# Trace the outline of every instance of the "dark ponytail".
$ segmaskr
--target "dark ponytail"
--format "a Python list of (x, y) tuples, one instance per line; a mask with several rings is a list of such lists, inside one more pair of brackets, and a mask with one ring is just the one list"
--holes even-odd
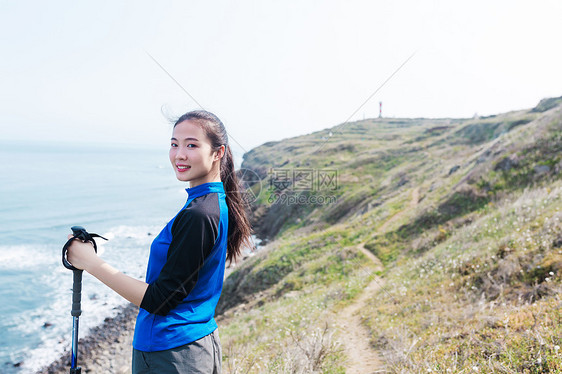
[(175, 122), (174, 127), (178, 124), (184, 121), (189, 120), (198, 124), (202, 127), (211, 142), (212, 151), (219, 151), (222, 144), (225, 146), (225, 152), (220, 161), (220, 177), (223, 184), (226, 195), (226, 201), (228, 208), (228, 221), (227, 260), (231, 263), (237, 259), (240, 255), (242, 246), (252, 247), (251, 237), (252, 231), (245, 209), (245, 203), (234, 166), (234, 162), (232, 152), (228, 143), (228, 135), (224, 126), (218, 117), (211, 113), (203, 110), (199, 110), (189, 112), (183, 115)]

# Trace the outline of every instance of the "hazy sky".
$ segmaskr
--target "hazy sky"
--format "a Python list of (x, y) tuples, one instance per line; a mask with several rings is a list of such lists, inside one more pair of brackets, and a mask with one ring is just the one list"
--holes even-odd
[[(406, 59), (415, 54), (351, 120), (377, 116), (381, 100), (385, 117), (470, 117), (532, 107), (543, 97), (562, 96), (562, 1), (304, 1), (69, 1), (0, 1), (0, 39), (2, 55), (0, 59), (0, 139), (103, 141), (169, 145), (170, 127), (162, 113), (172, 117), (201, 106), (217, 114), (225, 124), (239, 153), (266, 142), (313, 132), (345, 122)], [(192, 100), (148, 55), (153, 56), (197, 101)]]

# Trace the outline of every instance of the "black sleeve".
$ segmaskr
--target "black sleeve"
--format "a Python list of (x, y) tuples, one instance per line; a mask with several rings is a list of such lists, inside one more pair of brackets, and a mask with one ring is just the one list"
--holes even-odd
[(180, 212), (176, 217), (172, 226), (172, 240), (168, 250), (167, 260), (159, 276), (155, 282), (149, 285), (141, 303), (140, 307), (154, 314), (165, 316), (185, 298), (196, 285), (200, 269), (203, 265), (206, 258), (212, 250), (218, 231), (218, 222), (198, 209), (192, 209), (188, 207)]

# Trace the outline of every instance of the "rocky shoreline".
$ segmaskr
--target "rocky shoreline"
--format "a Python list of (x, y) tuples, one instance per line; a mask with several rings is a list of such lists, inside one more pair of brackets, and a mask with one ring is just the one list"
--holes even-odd
[[(111, 318), (106, 318), (102, 324), (92, 329), (86, 338), (80, 339), (78, 346), (78, 364), (82, 369), (82, 373), (93, 373), (126, 374), (131, 373), (132, 342), (136, 317), (138, 313), (138, 307), (132, 304), (129, 304), (121, 307), (117, 315)], [(36, 374), (59, 374), (68, 373), (70, 368), (70, 351), (68, 351), (53, 363), (37, 372)]]

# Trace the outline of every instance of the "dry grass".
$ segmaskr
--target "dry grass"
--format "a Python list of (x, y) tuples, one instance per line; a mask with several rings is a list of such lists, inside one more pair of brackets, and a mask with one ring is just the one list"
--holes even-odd
[(307, 260), (291, 261), (293, 265), (290, 271), (285, 271), (276, 283), (247, 299), (245, 303), (229, 309), (221, 316), (218, 322), (221, 327), (221, 338), (223, 345), (223, 366), (226, 373), (345, 373), (346, 357), (336, 338), (343, 331), (341, 321), (333, 320), (333, 315), (354, 299), (370, 280), (376, 266), (353, 246), (345, 247), (349, 240), (334, 233), (326, 233), (320, 241), (325, 244), (320, 252), (314, 249), (319, 239), (317, 234), (298, 239), (288, 240), (276, 249), (275, 256), (268, 254), (258, 255), (256, 259), (245, 264), (246, 279), (252, 279), (253, 275), (271, 271), (282, 256), (288, 257), (297, 244), (301, 254)]
[(452, 232), (446, 240), (432, 248), (419, 258), (407, 260), (388, 271), (387, 289), (374, 297), (368, 312), (370, 317), (367, 323), (378, 346), (381, 350), (391, 372), (460, 372), (537, 373), (562, 371), (562, 303), (560, 298), (562, 269), (562, 250), (558, 244), (562, 235), (562, 182), (558, 180), (549, 187), (531, 189), (505, 200), (500, 205), (487, 207), (473, 223)]

